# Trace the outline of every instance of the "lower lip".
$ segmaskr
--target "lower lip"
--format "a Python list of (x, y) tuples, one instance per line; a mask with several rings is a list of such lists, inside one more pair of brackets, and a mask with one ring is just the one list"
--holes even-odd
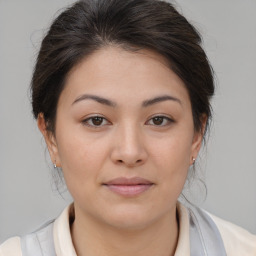
[(146, 191), (154, 185), (152, 184), (144, 184), (140, 185), (104, 185), (112, 191), (118, 194), (125, 196), (135, 196), (140, 194)]

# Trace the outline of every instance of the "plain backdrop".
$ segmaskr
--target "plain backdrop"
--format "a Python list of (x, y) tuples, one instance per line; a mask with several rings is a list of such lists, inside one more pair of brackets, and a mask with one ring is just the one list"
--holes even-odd
[[(256, 0), (177, 0), (175, 4), (179, 10), (197, 27), (203, 36), (205, 48), (216, 74), (216, 95), (213, 100), (214, 119), (211, 129), (211, 133), (202, 157), (208, 159), (197, 164), (197, 168), (206, 174), (206, 182), (208, 193), (206, 200), (202, 203), (200, 190), (195, 191), (194, 198), (201, 206), (216, 215), (233, 222), (256, 234), (256, 101)], [(49, 162), (44, 142), (32, 117), (29, 96), (29, 86), (34, 63), (41, 40), (52, 20), (57, 15), (57, 11), (75, 1), (67, 0), (0, 0), (0, 242), (11, 236), (24, 234), (32, 231), (45, 221), (56, 217), (62, 210), (72, 200), (67, 192), (60, 196), (54, 185), (51, 173), (53, 169)]]

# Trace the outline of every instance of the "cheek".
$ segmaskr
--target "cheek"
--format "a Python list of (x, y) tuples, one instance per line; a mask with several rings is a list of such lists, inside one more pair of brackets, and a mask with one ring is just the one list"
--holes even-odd
[(177, 134), (173, 134), (163, 140), (154, 143), (154, 147), (152, 147), (151, 151), (153, 156), (153, 160), (158, 172), (157, 178), (159, 183), (163, 184), (162, 188), (167, 196), (171, 194), (175, 195), (179, 195), (183, 188), (187, 175), (190, 164), (191, 143), (188, 142), (192, 141), (191, 137), (182, 134), (183, 136)]
[(67, 127), (61, 130), (57, 135), (59, 157), (60, 159), (64, 177), (68, 186), (70, 185), (75, 186), (79, 184), (80, 186), (97, 183), (97, 177), (99, 176), (99, 172), (107, 156), (106, 147), (107, 149), (107, 142), (106, 140), (91, 138), (93, 137), (84, 134), (83, 127), (79, 127), (78, 129), (72, 129), (73, 132), (68, 132)]
[(179, 170), (188, 168), (190, 163), (190, 157), (192, 145), (191, 141), (193, 141), (191, 137), (184, 135), (182, 136), (174, 134), (170, 136), (163, 139), (159, 141), (154, 142), (152, 148), (151, 146), (151, 151), (154, 156), (155, 161), (157, 161), (159, 165), (163, 166), (163, 170), (167, 168), (173, 171), (174, 172), (179, 172)]

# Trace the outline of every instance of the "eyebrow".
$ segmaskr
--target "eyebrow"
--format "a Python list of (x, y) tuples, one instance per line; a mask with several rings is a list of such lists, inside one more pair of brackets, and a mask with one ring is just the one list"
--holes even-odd
[(147, 107), (154, 104), (165, 101), (169, 100), (177, 102), (181, 105), (182, 105), (181, 100), (178, 99), (178, 98), (168, 95), (161, 95), (163, 96), (159, 96), (148, 100), (143, 101), (142, 105), (143, 107)]
[[(101, 104), (106, 105), (112, 107), (116, 107), (117, 105), (116, 103), (110, 100), (99, 96), (88, 94), (84, 94), (80, 96), (72, 103), (73, 106), (76, 102), (77, 103), (84, 100), (93, 100)], [(182, 105), (181, 100), (178, 99), (178, 98), (168, 95), (160, 95), (162, 96), (155, 97), (151, 99), (146, 100), (142, 102), (142, 107), (147, 107), (160, 102), (167, 101), (167, 100), (174, 101)]]
[(93, 100), (104, 105), (110, 106), (112, 107), (116, 107), (117, 104), (112, 101), (102, 97), (94, 95), (86, 94), (84, 94), (80, 96), (71, 104), (73, 105), (78, 102), (85, 100)]

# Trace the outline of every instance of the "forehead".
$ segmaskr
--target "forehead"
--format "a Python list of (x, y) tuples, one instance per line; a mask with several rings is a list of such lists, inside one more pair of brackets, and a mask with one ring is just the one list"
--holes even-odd
[(68, 96), (73, 99), (84, 93), (89, 93), (112, 98), (121, 102), (127, 102), (128, 98), (132, 102), (140, 101), (146, 98), (150, 98), (158, 94), (172, 94), (172, 96), (179, 97), (183, 101), (189, 101), (187, 90), (183, 82), (170, 68), (168, 61), (162, 56), (150, 50), (142, 50), (135, 52), (127, 51), (117, 47), (107, 47), (99, 50), (84, 59), (72, 69), (67, 78), (65, 87), (61, 97)]

